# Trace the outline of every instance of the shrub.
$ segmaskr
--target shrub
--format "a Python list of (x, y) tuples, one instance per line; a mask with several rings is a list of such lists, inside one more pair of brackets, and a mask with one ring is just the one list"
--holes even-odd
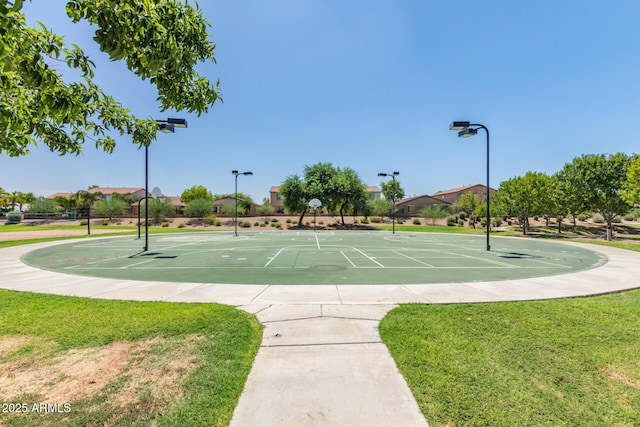
[(213, 225), (218, 226), (222, 226), (222, 222), (221, 221), (216, 219), (215, 222), (215, 224)]
[(103, 220), (101, 223), (102, 226), (107, 226), (109, 225), (109, 221), (107, 220)]
[(634, 215), (632, 213), (628, 213), (624, 215), (623, 219), (626, 221), (634, 221), (635, 219)]
[(446, 217), (447, 226), (454, 226), (456, 223), (456, 217), (452, 215), (450, 215)]
[(362, 218), (360, 221), (360, 223), (365, 224), (369, 224), (369, 220), (366, 218)]
[(586, 221), (589, 217), (588, 215), (583, 213), (584, 214), (579, 214), (577, 217), (578, 220), (581, 221)]
[(467, 216), (465, 212), (463, 211), (459, 213), (459, 219), (465, 220)]
[(215, 225), (217, 221), (217, 217), (214, 215), (209, 215), (204, 218), (205, 219), (205, 223), (209, 225)]
[(257, 221), (252, 225), (257, 226), (261, 225), (260, 222)]
[(264, 227), (267, 225), (264, 223), (260, 223), (260, 227)]
[(499, 218), (491, 218), (491, 221), (492, 227), (497, 227), (501, 226), (502, 222), (503, 221)]
[(180, 228), (185, 228), (185, 224), (184, 223), (180, 223), (178, 226), (178, 228), (182, 229)]
[(404, 220), (402, 219), (398, 219), (395, 221), (399, 224), (403, 224), (404, 222)]
[(164, 228), (169, 227), (169, 223), (168, 222), (164, 222), (163, 224), (162, 222), (162, 227)]
[(457, 224), (457, 225), (461, 227), (464, 226), (465, 222), (463, 219), (458, 219)]
[(24, 214), (20, 213), (22, 212), (12, 211), (14, 212), (8, 212), (6, 216), (8, 225), (9, 224), (17, 224), (21, 222), (24, 218)]
[(251, 227), (251, 223), (248, 221), (243, 221), (245, 222), (240, 222), (239, 225), (240, 227), (245, 228), (249, 228)]
[(381, 223), (381, 217), (377, 216), (373, 216), (372, 218), (371, 216), (371, 222), (374, 223)]
[(593, 215), (592, 220), (594, 223), (601, 224), (605, 222), (604, 218), (601, 214), (597, 213)]
[(421, 221), (417, 218), (414, 218), (412, 222), (415, 225), (421, 225)]
[(86, 226), (88, 222), (87, 220), (81, 220), (80, 222), (80, 226)]
[(286, 222), (287, 224), (291, 224), (292, 221), (291, 218), (287, 218)]
[(612, 223), (621, 223), (622, 221), (622, 217), (620, 215), (616, 215), (612, 220)]
[(280, 221), (276, 218), (272, 218), (271, 221), (273, 223), (279, 222)]

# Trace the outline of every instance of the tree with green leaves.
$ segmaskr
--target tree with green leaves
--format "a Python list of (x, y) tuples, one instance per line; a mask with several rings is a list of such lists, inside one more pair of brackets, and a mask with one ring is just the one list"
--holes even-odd
[(37, 197), (31, 202), (27, 212), (34, 213), (56, 213), (61, 211), (61, 206), (57, 204), (54, 200), (47, 199), (43, 197)]
[[(161, 223), (171, 214), (175, 212), (175, 207), (168, 198), (162, 198), (158, 199), (149, 199), (149, 207), (148, 211), (155, 224)], [(141, 209), (144, 210), (144, 201), (140, 204), (142, 205)]]
[(187, 204), (192, 201), (198, 199), (205, 199), (209, 200), (213, 203), (214, 198), (213, 194), (205, 187), (201, 185), (194, 185), (188, 189), (184, 190), (180, 196), (183, 203)]
[(466, 191), (458, 197), (458, 198), (451, 206), (452, 211), (456, 213), (464, 212), (470, 215), (479, 215), (476, 211), (478, 207), (483, 206), (484, 200), (481, 196), (477, 194), (472, 191)]
[(623, 195), (625, 186), (628, 186), (628, 173), (631, 162), (630, 157), (622, 152), (611, 155), (597, 154), (584, 155), (574, 158), (572, 162), (563, 169), (569, 171), (565, 176), (567, 188), (578, 197), (582, 198), (587, 209), (600, 213), (603, 217), (607, 225), (607, 240), (612, 240), (612, 228), (613, 220), (616, 216), (625, 214), (631, 207)]
[(499, 214), (512, 217), (517, 217), (522, 228), (523, 235), (529, 231), (529, 217), (544, 214), (545, 209), (544, 198), (545, 186), (548, 180), (548, 176), (542, 173), (529, 171), (523, 176), (518, 176), (502, 182), (495, 197), (493, 199), (493, 205)]
[(184, 212), (188, 217), (203, 218), (213, 212), (214, 208), (213, 201), (207, 198), (198, 198), (189, 201), (184, 208)]
[(629, 204), (636, 205), (640, 203), (640, 155), (636, 154), (630, 158), (627, 174), (627, 179), (623, 187), (622, 195)]
[[(0, 3), (0, 61), (2, 72), (0, 84), (0, 152), (14, 157), (29, 154), (29, 147), (41, 141), (54, 152), (79, 154), (87, 138), (106, 152), (112, 152), (117, 143), (111, 133), (130, 136), (135, 145), (148, 146), (155, 138), (159, 127), (153, 118), (139, 118), (97, 85), (95, 79), (95, 64), (78, 45), (67, 46), (62, 35), (56, 34), (40, 23), (33, 27), (28, 26), (22, 8), (23, 0), (5, 0)], [(65, 11), (73, 23), (85, 20), (95, 28), (94, 40), (112, 61), (123, 61), (131, 72), (155, 86), (158, 94), (159, 109), (163, 111), (170, 109), (202, 114), (220, 98), (220, 82), (212, 83), (196, 71), (197, 65), (204, 62), (214, 63), (215, 46), (206, 30), (210, 27), (198, 6), (175, 0), (68, 0)], [(78, 74), (78, 79), (69, 79)]]
[(396, 201), (403, 199), (405, 195), (404, 189), (401, 186), (400, 182), (396, 179), (392, 179), (381, 183), (381, 190), (384, 198), (389, 200)]
[(431, 220), (432, 225), (436, 225), (436, 219), (442, 219), (446, 218), (449, 214), (449, 213), (445, 207), (436, 205), (433, 205), (422, 208), (419, 213), (426, 221)]
[(115, 217), (119, 217), (123, 216), (125, 212), (130, 206), (123, 200), (118, 198), (112, 198), (108, 200), (100, 200), (96, 202), (93, 206), (93, 210), (96, 216), (107, 217), (112, 221)]
[(302, 220), (308, 208), (308, 200), (306, 190), (306, 183), (301, 179), (299, 175), (289, 175), (282, 184), (280, 189), (280, 193), (283, 197), (283, 206), (288, 213), (294, 215), (299, 214), (298, 226), (302, 225)]
[(348, 167), (337, 169), (337, 173), (334, 179), (332, 203), (338, 211), (341, 217), (341, 221), (343, 226), (345, 225), (344, 216), (344, 212), (352, 212), (355, 217), (358, 212), (364, 212), (368, 199), (368, 194), (365, 186), (355, 170)]
[(393, 208), (393, 202), (389, 199), (385, 199), (380, 198), (371, 200), (369, 204), (369, 208), (372, 214), (373, 215), (382, 217), (391, 215)]
[(54, 198), (54, 200), (61, 208), (63, 211), (68, 212), (72, 211), (75, 207), (75, 203), (76, 201), (74, 197), (70, 197), (64, 196), (59, 195)]
[(266, 218), (274, 213), (275, 209), (270, 203), (270, 202), (269, 198), (264, 198), (262, 203), (257, 209), (257, 213), (260, 215), (265, 217), (265, 220)]

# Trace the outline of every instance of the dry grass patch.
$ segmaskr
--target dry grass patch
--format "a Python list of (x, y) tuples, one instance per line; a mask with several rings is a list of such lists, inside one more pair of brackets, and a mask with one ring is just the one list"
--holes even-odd
[(148, 409), (159, 410), (172, 400), (179, 399), (184, 395), (184, 381), (197, 366), (193, 352), (197, 343), (203, 339), (202, 335), (193, 334), (188, 336), (170, 337), (157, 337), (131, 342), (115, 342), (104, 346), (70, 350), (56, 353), (46, 350), (53, 348), (53, 344), (35, 337), (11, 336), (0, 339), (0, 396), (3, 401), (14, 401), (26, 395), (44, 402), (68, 403), (80, 400), (94, 400), (109, 384), (119, 383), (116, 393), (109, 392), (109, 398), (102, 404), (111, 406), (115, 414), (130, 406), (144, 406)]

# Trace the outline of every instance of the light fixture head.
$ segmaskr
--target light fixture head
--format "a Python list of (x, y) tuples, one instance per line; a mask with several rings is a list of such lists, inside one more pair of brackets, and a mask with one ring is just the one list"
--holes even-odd
[(253, 175), (253, 172), (249, 171), (245, 172), (243, 172), (243, 175)]
[(236, 176), (239, 174), (238, 170), (232, 170), (232, 174)]
[(385, 173), (378, 173), (378, 176), (381, 177), (385, 177), (388, 175)]
[(158, 123), (159, 129), (160, 132), (165, 133), (174, 133), (174, 126), (170, 124), (164, 123)]
[(167, 123), (175, 127), (180, 128), (187, 128), (187, 123), (186, 119), (176, 118), (168, 118)]
[(470, 121), (455, 121), (450, 124), (449, 130), (454, 130), (459, 130), (458, 131), (467, 129), (470, 125)]
[(463, 138), (467, 138), (473, 136), (477, 134), (477, 129), (469, 128), (468, 129), (462, 130), (458, 132), (458, 136)]
[(394, 171), (392, 174), (392, 176), (398, 176), (399, 174), (399, 172), (398, 171)]

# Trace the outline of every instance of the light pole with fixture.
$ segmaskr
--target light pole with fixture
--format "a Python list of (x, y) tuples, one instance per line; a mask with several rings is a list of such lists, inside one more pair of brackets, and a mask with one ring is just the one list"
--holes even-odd
[[(148, 188), (148, 145), (145, 145), (145, 192), (144, 196), (145, 204), (145, 243), (143, 251), (148, 251), (149, 244), (148, 243), (148, 220), (149, 216), (148, 203), (148, 197), (149, 193)], [(163, 133), (174, 133), (175, 128), (187, 128), (187, 122), (185, 119), (175, 118), (169, 118), (166, 120), (155, 120), (158, 125), (159, 131)]]
[(486, 133), (486, 210), (486, 250), (490, 252), (490, 230), (491, 226), (490, 217), (490, 188), (489, 175), (490, 167), (489, 169), (490, 140), (489, 131), (487, 127), (481, 124), (476, 124), (465, 121), (455, 121), (450, 124), (450, 130), (458, 130), (458, 136), (464, 138), (470, 137), (476, 135), (479, 129), (483, 129)]
[(395, 209), (396, 211), (395, 202), (396, 190), (397, 190), (395, 177), (399, 175), (399, 172), (395, 171), (392, 173), (378, 173), (379, 178), (380, 177), (391, 177), (393, 181), (393, 186), (391, 194), (392, 198), (392, 234), (395, 234)]
[(234, 221), (235, 229), (235, 236), (238, 236), (237, 226), (238, 222), (238, 191), (237, 189), (238, 175), (242, 175), (247, 176), (252, 175), (254, 174), (250, 171), (242, 172), (238, 172), (238, 170), (233, 170), (232, 173), (235, 177), (235, 216)]

